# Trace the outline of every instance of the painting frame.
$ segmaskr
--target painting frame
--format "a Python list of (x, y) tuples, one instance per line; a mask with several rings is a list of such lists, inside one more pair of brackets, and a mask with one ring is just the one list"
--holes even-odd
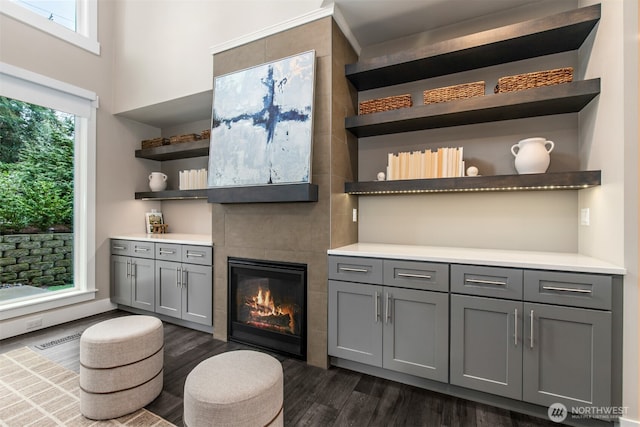
[(289, 184), (311, 184), (315, 98), (316, 60), (315, 49), (293, 55), (215, 77), (214, 83), (209, 158), (208, 188), (215, 188)]
[(153, 234), (153, 224), (164, 224), (163, 216), (162, 212), (146, 212), (145, 215), (145, 228), (147, 234)]

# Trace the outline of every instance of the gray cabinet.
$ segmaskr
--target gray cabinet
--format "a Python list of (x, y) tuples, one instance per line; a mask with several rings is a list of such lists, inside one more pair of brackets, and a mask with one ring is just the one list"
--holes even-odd
[(519, 400), (522, 396), (522, 302), (465, 295), (451, 295), (451, 319), (450, 380), (451, 384), (486, 392)]
[(380, 299), (382, 295), (382, 286), (344, 282), (329, 280), (328, 296), (329, 318), (328, 323), (329, 355), (376, 366), (382, 366), (382, 328), (380, 308)]
[(178, 244), (169, 243), (111, 239), (111, 300), (115, 303), (161, 314), (201, 325), (213, 326), (213, 277), (212, 268), (213, 248), (209, 246)]
[[(425, 286), (435, 289), (448, 289), (448, 271), (439, 264), (339, 257), (330, 257), (328, 346), (330, 355), (341, 358), (425, 378), (446, 382), (448, 377), (448, 293), (424, 291)], [(398, 286), (386, 286), (375, 284), (384, 278), (384, 285), (388, 283)], [(358, 283), (354, 281), (370, 281), (374, 283)], [(407, 289), (410, 285), (417, 289)]]
[(115, 240), (111, 241), (111, 272), (110, 276), (111, 286), (111, 298), (113, 302), (147, 310), (153, 310), (155, 305), (154, 296), (154, 285), (155, 275), (153, 258), (154, 244), (146, 242), (133, 242)]
[[(195, 246), (171, 244), (157, 244), (156, 251), (155, 273), (156, 277), (155, 288), (156, 301), (155, 311), (161, 314), (205, 325), (212, 326), (212, 281), (213, 277), (211, 264), (212, 254), (212, 248)], [(186, 262), (168, 261), (162, 259), (183, 260)]]
[(612, 312), (544, 304), (524, 303), (524, 327), (525, 331), (523, 361), (523, 399), (529, 402), (547, 406), (557, 402), (562, 403), (569, 408), (579, 406), (611, 406), (611, 391), (612, 387), (611, 370), (612, 357), (611, 336)]
[[(455, 294), (451, 296), (451, 383), (460, 386), (545, 406), (558, 402), (570, 408), (583, 405), (608, 406), (612, 405), (611, 388), (612, 341), (611, 276), (573, 273), (453, 265), (451, 290), (469, 295)], [(477, 278), (479, 273), (491, 276)], [(506, 298), (495, 298), (496, 294)]]

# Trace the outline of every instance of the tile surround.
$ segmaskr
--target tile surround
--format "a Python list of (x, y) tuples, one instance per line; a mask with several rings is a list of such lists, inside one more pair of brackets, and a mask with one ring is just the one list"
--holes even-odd
[(356, 163), (350, 157), (346, 160), (340, 157), (353, 152), (354, 139), (349, 140), (344, 127), (344, 118), (349, 109), (353, 109), (353, 94), (344, 76), (344, 63), (357, 60), (355, 54), (333, 20), (327, 17), (215, 55), (214, 60), (214, 75), (220, 75), (313, 49), (316, 51), (316, 81), (312, 170), (312, 182), (319, 186), (318, 203), (304, 203), (228, 205), (213, 205), (212, 237), (215, 245), (214, 302), (214, 337), (227, 340), (227, 257), (238, 257), (307, 264), (308, 272), (307, 307), (307, 364), (328, 368), (327, 343), (327, 249), (357, 242), (357, 224), (351, 221), (351, 209), (357, 206), (357, 199), (343, 194), (344, 181), (357, 175)]

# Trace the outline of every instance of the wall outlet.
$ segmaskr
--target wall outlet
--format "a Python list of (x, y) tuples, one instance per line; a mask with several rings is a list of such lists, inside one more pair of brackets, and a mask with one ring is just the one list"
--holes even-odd
[(353, 222), (357, 222), (357, 208), (354, 208), (352, 214), (352, 218)]
[(580, 211), (580, 224), (585, 226), (589, 226), (590, 224), (590, 209), (588, 208), (582, 208)]
[(28, 330), (40, 327), (42, 326), (42, 318), (35, 318), (27, 320), (26, 325), (26, 329)]

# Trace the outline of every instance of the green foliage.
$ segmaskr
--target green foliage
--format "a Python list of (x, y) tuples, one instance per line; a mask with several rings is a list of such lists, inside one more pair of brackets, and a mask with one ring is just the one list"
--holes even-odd
[(72, 226), (73, 218), (73, 175), (74, 123), (73, 116), (58, 113), (54, 110), (0, 97), (0, 231), (17, 231), (27, 228), (35, 228), (45, 230), (54, 225)]

